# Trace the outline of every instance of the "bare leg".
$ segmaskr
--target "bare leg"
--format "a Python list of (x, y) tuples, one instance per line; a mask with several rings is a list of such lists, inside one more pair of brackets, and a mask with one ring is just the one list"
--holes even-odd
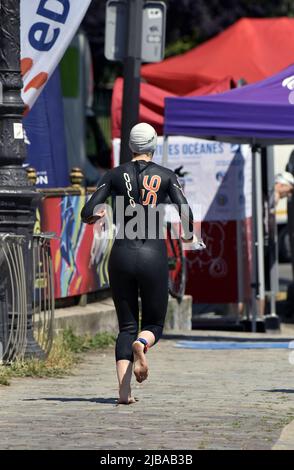
[[(144, 352), (144, 346), (140, 341), (135, 341), (132, 346), (134, 357), (134, 373), (138, 382), (142, 382), (147, 379), (148, 375), (148, 366), (145, 353)], [(149, 347), (153, 346), (155, 342), (155, 337), (153, 333), (146, 330), (144, 330), (139, 333), (138, 338), (144, 338), (148, 343)]]
[(117, 375), (119, 384), (119, 397), (118, 404), (130, 404), (135, 402), (135, 399), (131, 395), (131, 386), (132, 366), (132, 362), (127, 360), (118, 360), (116, 364)]

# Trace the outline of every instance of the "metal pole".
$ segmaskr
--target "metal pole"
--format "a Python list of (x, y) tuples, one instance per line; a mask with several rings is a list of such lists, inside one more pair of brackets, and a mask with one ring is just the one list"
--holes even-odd
[(262, 186), (261, 155), (259, 155), (258, 148), (254, 145), (252, 148), (252, 332), (256, 332), (257, 313), (259, 313), (259, 317), (261, 317), (261, 311), (264, 305), (265, 295), (264, 262), (263, 231), (263, 207)]
[(276, 295), (279, 289), (278, 247), (278, 233), (276, 219), (274, 197), (275, 171), (274, 173), (274, 157), (273, 146), (268, 146), (266, 152), (267, 178), (267, 195), (269, 211), (268, 209), (268, 248), (269, 268), (269, 285), (270, 307), (270, 315), (265, 318), (268, 329), (280, 329), (280, 324), (279, 318), (276, 314)]
[[(244, 264), (243, 251), (244, 247), (243, 238), (243, 224), (244, 222), (238, 218), (236, 225), (237, 250), (237, 261), (238, 283), (238, 307), (240, 303), (244, 303)], [(239, 315), (239, 309), (238, 312), (238, 321), (240, 320)]]
[(259, 284), (258, 285), (257, 262), (257, 225), (256, 216), (257, 212), (256, 208), (257, 204), (256, 189), (256, 149), (254, 145), (252, 148), (252, 262), (251, 285), (251, 296), (252, 304), (251, 308), (252, 312), (252, 332), (256, 332), (257, 305), (257, 295)]
[(259, 302), (259, 319), (265, 320), (264, 319), (265, 289), (264, 261), (264, 238), (263, 219), (264, 215), (263, 206), (262, 179), (262, 175), (261, 154), (259, 151), (256, 160), (255, 158), (256, 166), (256, 208), (257, 230), (257, 266), (258, 272), (259, 290), (258, 294)]
[(138, 123), (139, 115), (140, 87), (141, 50), (142, 46), (142, 32), (143, 10), (144, 0), (128, 0), (128, 20), (126, 46), (126, 55), (124, 61), (124, 76), (123, 99), (122, 115), (121, 138), (120, 163), (124, 163), (131, 160), (131, 153), (128, 144), (129, 134), (132, 127)]
[(22, 166), (26, 156), (26, 150), (22, 130), (22, 120), (24, 109), (24, 104), (21, 98), (22, 81), (20, 69), (20, 0), (0, 0), (0, 77), (2, 101), (0, 103), (0, 233), (15, 233), (24, 235), (26, 241), (23, 246), (24, 262), (26, 277), (25, 281), (26, 285), (28, 314), (27, 335), (27, 344), (26, 355), (42, 355), (42, 351), (34, 339), (32, 327), (32, 293), (33, 289), (32, 270), (32, 238), (35, 219), (35, 207), (40, 196), (33, 185), (28, 179), (26, 171)]

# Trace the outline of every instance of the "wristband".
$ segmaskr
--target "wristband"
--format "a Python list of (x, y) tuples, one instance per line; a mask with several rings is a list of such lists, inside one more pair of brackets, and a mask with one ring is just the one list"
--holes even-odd
[(143, 338), (137, 338), (136, 341), (141, 342), (144, 346), (144, 353), (148, 353), (147, 352), (149, 348), (149, 346), (147, 340), (146, 340)]

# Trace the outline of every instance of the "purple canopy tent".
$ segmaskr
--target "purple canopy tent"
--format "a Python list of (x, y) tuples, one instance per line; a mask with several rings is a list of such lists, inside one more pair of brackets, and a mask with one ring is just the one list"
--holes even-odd
[[(176, 98), (165, 98), (165, 113), (164, 132), (165, 136), (174, 135), (194, 136), (212, 140), (246, 143), (251, 145), (253, 150), (252, 175), (253, 207), (252, 217), (253, 227), (253, 269), (252, 280), (253, 332), (256, 328), (257, 298), (257, 281), (260, 285), (259, 294), (264, 294), (262, 215), (261, 164), (261, 159), (256, 157), (258, 147), (269, 145), (294, 143), (294, 64), (279, 73), (262, 81), (226, 92), (221, 94), (202, 97)], [(277, 261), (270, 272), (271, 286), (277, 283)], [(271, 312), (275, 317), (275, 296), (272, 291)]]
[(262, 145), (294, 143), (294, 64), (278, 74), (259, 82), (216, 95), (211, 95), (203, 97), (192, 97), (186, 98), (182, 97), (165, 99), (165, 114), (164, 131), (165, 135), (179, 135), (203, 137), (211, 140), (230, 141)]

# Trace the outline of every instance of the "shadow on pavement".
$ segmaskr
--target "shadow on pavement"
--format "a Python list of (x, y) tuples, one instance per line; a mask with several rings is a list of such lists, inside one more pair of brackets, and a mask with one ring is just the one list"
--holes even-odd
[(94, 398), (88, 398), (68, 397), (44, 397), (46, 398), (29, 399), (25, 399), (22, 401), (42, 401), (40, 400), (49, 401), (72, 402), (87, 402), (105, 404), (116, 404), (117, 402), (117, 398), (104, 398), (100, 397)]
[(287, 393), (289, 394), (294, 393), (294, 389), (271, 389), (267, 390), (263, 390), (263, 391), (273, 393)]

